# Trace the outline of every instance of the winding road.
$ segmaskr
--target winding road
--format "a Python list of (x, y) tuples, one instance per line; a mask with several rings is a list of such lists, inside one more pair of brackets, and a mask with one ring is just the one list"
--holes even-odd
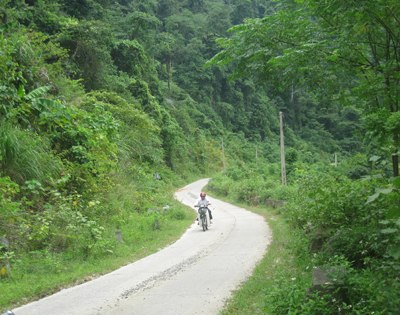
[[(270, 230), (262, 217), (246, 210), (213, 198), (208, 198), (212, 204), (214, 220), (208, 231), (203, 232), (197, 223), (192, 224), (179, 240), (156, 253), (88, 282), (61, 291), (55, 294), (13, 310), (16, 315), (106, 315), (110, 314), (129, 315), (153, 315), (168, 314), (181, 315), (204, 314), (218, 314), (231, 294), (252, 272), (258, 261), (263, 257), (272, 238)], [(177, 191), (175, 195), (176, 199), (193, 208), (201, 190), (207, 183), (209, 179), (201, 179)]]

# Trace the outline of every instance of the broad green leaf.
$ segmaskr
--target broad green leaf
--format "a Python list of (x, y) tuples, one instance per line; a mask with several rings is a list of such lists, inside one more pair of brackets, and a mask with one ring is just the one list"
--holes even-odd
[(396, 228), (385, 228), (387, 229), (382, 229), (381, 232), (383, 234), (390, 234), (397, 233), (400, 231)]
[(368, 197), (366, 204), (368, 204), (374, 201), (379, 197), (380, 193), (378, 192)]
[(369, 159), (370, 162), (376, 162), (381, 158), (379, 156), (373, 155), (375, 156), (371, 156)]
[(393, 188), (385, 188), (383, 189), (377, 189), (377, 193), (388, 194), (392, 192), (393, 190)]

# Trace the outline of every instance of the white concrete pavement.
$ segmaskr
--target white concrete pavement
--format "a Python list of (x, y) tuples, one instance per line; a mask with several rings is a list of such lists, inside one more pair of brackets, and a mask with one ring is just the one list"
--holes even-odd
[[(204, 314), (218, 314), (233, 291), (249, 276), (259, 260), (263, 257), (272, 238), (270, 230), (262, 217), (246, 210), (209, 197), (212, 204), (214, 220), (208, 231), (204, 232), (195, 222), (178, 241), (154, 254), (88, 282), (61, 291), (55, 294), (13, 310), (16, 315), (106, 315), (110, 314), (129, 315), (151, 315), (168, 314), (181, 315)], [(202, 179), (177, 191), (175, 197), (183, 203), (193, 208), (201, 190), (207, 183), (208, 179)]]

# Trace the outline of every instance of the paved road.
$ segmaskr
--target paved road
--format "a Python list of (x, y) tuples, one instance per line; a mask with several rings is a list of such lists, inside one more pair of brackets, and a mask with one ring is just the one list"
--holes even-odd
[[(195, 222), (178, 241), (154, 254), (86, 283), (63, 290), (53, 295), (14, 310), (16, 315), (106, 315), (110, 314), (127, 315), (153, 315), (168, 314), (181, 315), (204, 314), (217, 314), (223, 307), (226, 300), (234, 289), (250, 275), (257, 262), (262, 258), (271, 239), (271, 232), (262, 217), (246, 210), (209, 197), (213, 210), (214, 221), (209, 230), (204, 233)], [(207, 184), (207, 179), (202, 179), (177, 191), (175, 197), (183, 203), (193, 207), (201, 189)]]

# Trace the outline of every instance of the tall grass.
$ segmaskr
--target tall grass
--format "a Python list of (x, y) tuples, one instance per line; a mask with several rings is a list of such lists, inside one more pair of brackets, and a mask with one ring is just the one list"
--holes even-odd
[(0, 173), (9, 177), (17, 183), (22, 184), (27, 180), (34, 179), (42, 182), (47, 180), (60, 171), (61, 167), (61, 162), (52, 153), (47, 141), (33, 132), (22, 130), (3, 121), (0, 123)]

